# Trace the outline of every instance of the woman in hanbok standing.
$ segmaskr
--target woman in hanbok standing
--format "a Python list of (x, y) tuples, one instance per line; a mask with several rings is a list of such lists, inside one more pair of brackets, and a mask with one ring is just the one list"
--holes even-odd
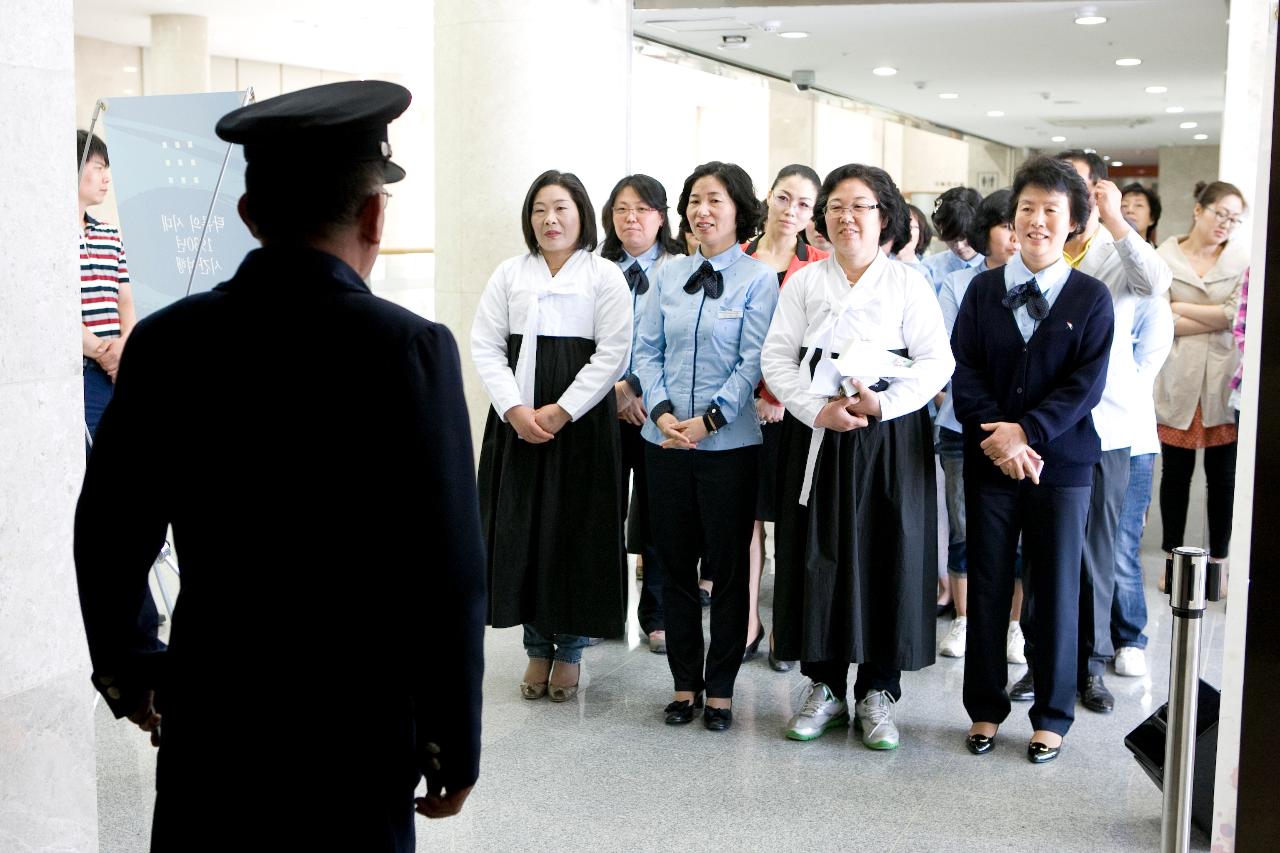
[(484, 289), (471, 332), (473, 362), (492, 401), (483, 440), (479, 470), (479, 494), (489, 562), (490, 624), (496, 627), (524, 626), (524, 644), (530, 661), (519, 689), (525, 698), (566, 701), (576, 694), (582, 650), (591, 638), (621, 635), (626, 601), (621, 527), (620, 448), (614, 384), (627, 365), (632, 331), (631, 297), (619, 266), (591, 253), (596, 244), (595, 215), (585, 189), (576, 176), (551, 170), (536, 178), (525, 197), (521, 223), (528, 252), (501, 263)]
[[(879, 249), (886, 237), (906, 231), (907, 207), (892, 179), (880, 168), (853, 164), (835, 169), (822, 184), (815, 220), (835, 251), (830, 258), (799, 271), (783, 291), (761, 356), (765, 381), (786, 407), (780, 451), (776, 541), (775, 634), (778, 658), (801, 660), (801, 671), (813, 681), (808, 696), (787, 727), (786, 737), (806, 741), (850, 721), (846, 699), (849, 664), (857, 663), (855, 722), (867, 747), (892, 750), (899, 743), (891, 706), (901, 698), (900, 674), (934, 662), (934, 607), (937, 567), (935, 479), (931, 428), (926, 405), (947, 382), (954, 365), (938, 302), (928, 281), (912, 267), (892, 261)], [(851, 344), (896, 352), (913, 360), (910, 377), (854, 379), (852, 396), (836, 391), (840, 373), (831, 361)], [(830, 379), (831, 389), (811, 384), (814, 377)]]

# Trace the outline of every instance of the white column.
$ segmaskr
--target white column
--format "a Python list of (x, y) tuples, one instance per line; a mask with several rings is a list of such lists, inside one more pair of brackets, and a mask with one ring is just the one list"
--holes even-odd
[(159, 14), (151, 16), (151, 44), (148, 50), (144, 76), (144, 91), (149, 95), (202, 93), (210, 90), (210, 64), (208, 42), (208, 18), (190, 15)]
[(73, 21), (72, 0), (23, 0), (0, 16), (0, 115), (22, 116), (22, 132), (9, 135), (0, 168), (0, 220), (17, 228), (5, 248), (10, 286), (0, 288), (0, 533), (0, 849), (98, 851), (92, 687), (74, 580), (71, 535), (74, 505), (84, 467), (82, 387), (79, 336), (79, 286), (74, 237), (75, 217)]
[[(1251, 231), (1251, 265), (1234, 508), (1217, 747), (1212, 850), (1234, 851), (1237, 809), (1237, 779), (1241, 746), (1241, 725), (1253, 512), (1257, 427), (1260, 409), (1257, 378), (1261, 368), (1262, 295), (1268, 283), (1265, 279), (1273, 133), (1277, 37), (1274, 1), (1270, 0), (1232, 0), (1229, 38), (1227, 99), (1222, 146), (1222, 176), (1249, 196), (1251, 214), (1246, 227)], [(1232, 70), (1247, 62), (1253, 77), (1244, 84), (1232, 76)], [(1247, 105), (1241, 106), (1232, 91), (1238, 83), (1249, 90)], [(1254, 134), (1245, 139), (1245, 126)]]
[(519, 214), (524, 195), (537, 174), (552, 168), (577, 174), (584, 182), (598, 213), (611, 187), (627, 171), (629, 4), (624, 0), (557, 0), (553, 3), (531, 3), (526, 0), (437, 0), (435, 7), (435, 98), (436, 318), (452, 330), (460, 345), (474, 435), (478, 441), (490, 403), (469, 360), (469, 332), (480, 293), (498, 263), (525, 250)]

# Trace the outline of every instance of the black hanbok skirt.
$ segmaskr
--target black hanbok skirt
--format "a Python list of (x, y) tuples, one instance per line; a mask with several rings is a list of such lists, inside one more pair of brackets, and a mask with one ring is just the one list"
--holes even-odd
[[(534, 445), (519, 439), (512, 425), (503, 422), (490, 407), (483, 439), (478, 476), (482, 524), (488, 548), (489, 624), (498, 628), (531, 623), (544, 637), (558, 633), (599, 637), (619, 637), (624, 631), (626, 595), (622, 533), (623, 488), (620, 475), (620, 443), (615, 397), (611, 392), (576, 421), (570, 422), (549, 442)], [(583, 338), (539, 337), (535, 376), (535, 408), (557, 401), (595, 352), (595, 342)], [(509, 363), (514, 371), (523, 336), (511, 335), (508, 340)]]
[(937, 573), (936, 492), (931, 427), (926, 409), (886, 421), (872, 420), (868, 427), (844, 433), (827, 431), (822, 440), (807, 508), (798, 503), (812, 430), (788, 413), (784, 417), (779, 448), (775, 540), (776, 572), (774, 603), (776, 657), (786, 660), (871, 662), (902, 670), (917, 670), (935, 661), (935, 609)]

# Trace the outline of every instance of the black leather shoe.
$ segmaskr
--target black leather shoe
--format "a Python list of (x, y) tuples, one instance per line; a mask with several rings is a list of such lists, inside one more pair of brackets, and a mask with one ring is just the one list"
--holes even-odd
[(1115, 700), (1113, 695), (1106, 686), (1102, 675), (1089, 675), (1086, 680), (1085, 686), (1080, 692), (1081, 702), (1086, 709), (1103, 714), (1110, 713), (1114, 710)]
[(729, 729), (732, 724), (732, 710), (728, 708), (718, 708), (707, 706), (703, 713), (703, 719), (705, 727), (711, 731), (724, 731)]
[(766, 635), (762, 625), (760, 625), (758, 632), (753, 642), (752, 642), (745, 647), (743, 658), (743, 663), (751, 660), (758, 653), (759, 645)]
[(1034, 701), (1035, 694), (1032, 671), (1029, 667), (1027, 672), (1009, 689), (1009, 698), (1013, 701)]
[(711, 602), (711, 594), (706, 589), (699, 587), (699, 594), (700, 606), (704, 608), (709, 607)]
[(697, 710), (703, 708), (703, 696), (700, 692), (693, 700), (673, 701), (664, 708), (664, 723), (671, 725), (681, 725), (691, 722)]
[(774, 671), (781, 672), (787, 672), (792, 670), (795, 664), (795, 661), (788, 661), (779, 659), (775, 656), (773, 647), (770, 645), (768, 653), (768, 661), (769, 665)]
[(1061, 747), (1050, 747), (1045, 744), (1035, 741), (1030, 741), (1027, 747), (1027, 757), (1030, 762), (1036, 764), (1041, 764), (1046, 763), (1055, 759), (1060, 755)]
[(995, 737), (981, 734), (969, 734), (966, 739), (966, 748), (974, 755), (983, 755), (990, 752), (994, 749)]

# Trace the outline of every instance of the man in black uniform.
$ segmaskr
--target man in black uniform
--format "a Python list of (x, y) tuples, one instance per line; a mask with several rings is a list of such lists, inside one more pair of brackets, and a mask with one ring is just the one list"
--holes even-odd
[[(117, 716), (130, 716), (160, 743), (152, 850), (414, 850), (414, 789), (425, 775), (427, 792), (416, 808), (430, 818), (456, 814), (478, 776), (485, 589), (472, 449), (456, 344), (448, 330), (375, 297), (363, 282), (377, 257), (390, 184), (405, 175), (389, 158), (387, 123), (408, 108), (410, 92), (389, 82), (363, 81), (323, 86), (274, 98), (227, 114), (216, 128), (223, 139), (244, 144), (248, 166), (240, 213), (264, 246), (248, 255), (232, 280), (157, 312), (137, 326), (120, 369), (114, 397), (101, 422), (77, 511), (75, 552), (82, 608), (97, 686)], [(149, 569), (171, 523), (184, 574), (167, 651), (153, 652), (136, 624)]]

